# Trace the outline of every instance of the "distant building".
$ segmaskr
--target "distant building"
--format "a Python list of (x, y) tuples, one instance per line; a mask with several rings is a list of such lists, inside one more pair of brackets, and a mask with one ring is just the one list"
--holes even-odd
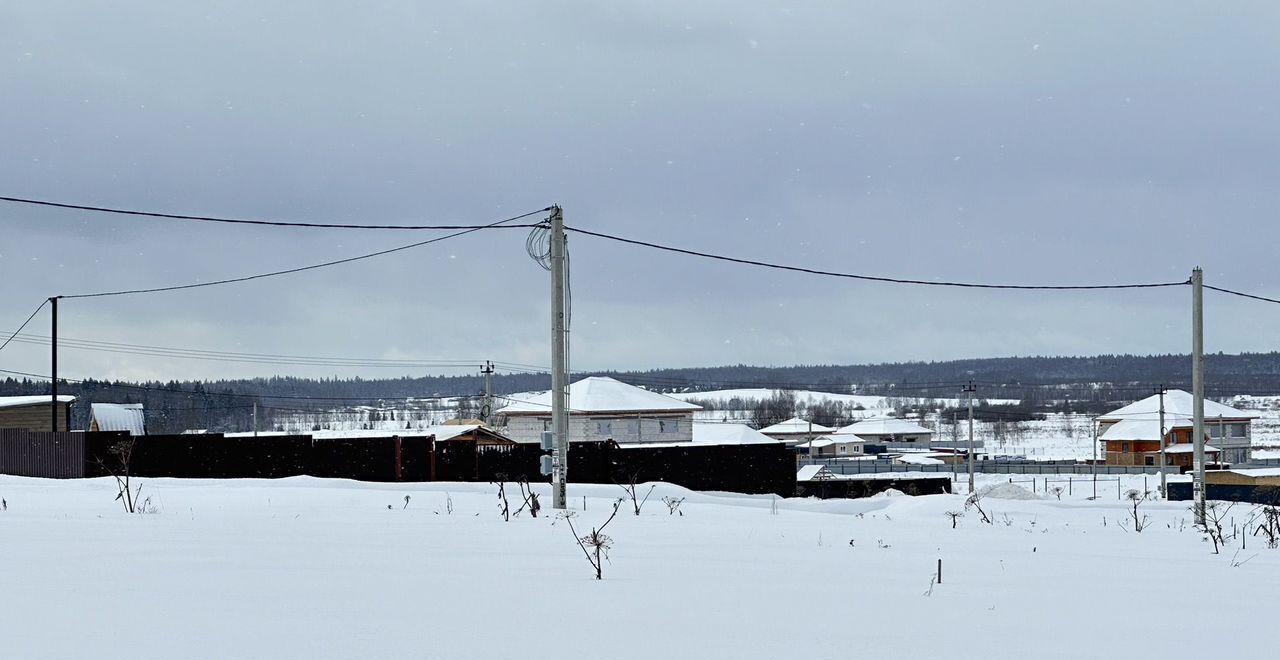
[[(1169, 390), (1164, 396), (1166, 450), (1162, 461), (1160, 453), (1161, 430), (1159, 424), (1160, 396), (1153, 395), (1098, 417), (1100, 440), (1106, 463), (1121, 465), (1166, 465), (1188, 467), (1192, 465), (1193, 397), (1184, 390)], [(1249, 459), (1252, 420), (1258, 416), (1206, 399), (1204, 405), (1205, 445), (1206, 460), (1227, 463), (1244, 463)]]
[(306, 436), (319, 440), (398, 437), (419, 437), (434, 436), (436, 442), (461, 441), (474, 441), (478, 445), (510, 445), (517, 444), (501, 432), (478, 423), (465, 423), (471, 420), (461, 420), (463, 423), (455, 423), (451, 422), (439, 425), (415, 429), (397, 431), (379, 430), (324, 430), (298, 433), (279, 431), (226, 433), (223, 437), (265, 437)]
[(792, 445), (812, 440), (835, 431), (836, 429), (795, 417), (785, 421), (760, 429), (759, 432), (765, 435)]
[(908, 420), (888, 417), (882, 417), (863, 420), (836, 430), (833, 436), (853, 435), (862, 439), (868, 444), (873, 444), (890, 446), (902, 444), (928, 446), (932, 439), (933, 431)]
[(861, 456), (865, 454), (865, 442), (863, 438), (848, 434), (841, 435), (825, 435), (810, 441), (800, 443), (795, 446), (798, 453), (813, 458), (832, 458)]
[(51, 396), (41, 395), (39, 396), (18, 396), (0, 397), (0, 429), (20, 429), (30, 431), (69, 431), (70, 408), (76, 397), (68, 395), (58, 396), (57, 417), (57, 428), (54, 428)]
[(89, 432), (106, 431), (123, 431), (135, 436), (146, 435), (143, 404), (139, 403), (128, 404), (108, 403), (91, 403), (90, 410)]
[[(700, 406), (630, 385), (609, 377), (588, 377), (571, 384), (568, 400), (569, 414), (569, 442), (613, 440), (620, 444), (643, 443), (693, 443), (693, 414)], [(551, 392), (545, 392), (519, 400), (497, 411), (497, 415), (506, 420), (505, 433), (517, 442), (528, 443), (538, 442), (543, 432), (551, 430)]]

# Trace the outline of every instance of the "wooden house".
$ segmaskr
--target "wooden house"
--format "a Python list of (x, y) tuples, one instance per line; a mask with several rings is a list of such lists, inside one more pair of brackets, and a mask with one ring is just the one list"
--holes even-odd
[(57, 415), (57, 428), (54, 427), (51, 396), (42, 395), (38, 396), (18, 396), (0, 397), (0, 429), (17, 429), (46, 432), (53, 431), (69, 431), (69, 421), (75, 396), (63, 395), (58, 396)]

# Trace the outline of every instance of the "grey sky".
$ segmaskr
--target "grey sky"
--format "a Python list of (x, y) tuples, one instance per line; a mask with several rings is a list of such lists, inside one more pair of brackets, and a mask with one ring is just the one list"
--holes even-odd
[[(569, 225), (780, 263), (897, 277), (1048, 284), (1180, 280), (1199, 263), (1209, 283), (1274, 296), (1280, 198), (1280, 8), (1273, 3), (732, 3), (137, 3), (101, 5), (29, 2), (0, 4), (0, 194), (177, 212), (335, 222), (485, 222), (559, 202)], [(573, 236), (574, 368), (599, 369), (723, 364), (848, 363), (1026, 354), (1177, 353), (1189, 347), (1189, 290), (1040, 294), (923, 289), (826, 279), (700, 261)], [(524, 253), (523, 231), (474, 235), (373, 261), (266, 281), (186, 292), (63, 303), (62, 334), (78, 338), (235, 351), (364, 357), (470, 358), (547, 363), (548, 277)], [(12, 329), (47, 295), (218, 279), (342, 257), (427, 238), (419, 234), (241, 228), (115, 217), (0, 204), (0, 328)], [(394, 370), (270, 367), (67, 351), (61, 368), (68, 377), (174, 378), (261, 375), (402, 375)], [(1206, 347), (1213, 351), (1273, 350), (1280, 308), (1209, 294)], [(45, 372), (45, 350), (15, 343), (0, 354), (0, 368)], [(47, 334), (47, 313), (32, 329)]]

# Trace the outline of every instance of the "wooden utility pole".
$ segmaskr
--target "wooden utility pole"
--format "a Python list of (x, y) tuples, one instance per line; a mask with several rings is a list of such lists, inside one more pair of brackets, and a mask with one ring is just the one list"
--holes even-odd
[(51, 431), (55, 432), (59, 431), (58, 416), (59, 401), (58, 390), (58, 358), (57, 354), (58, 344), (58, 301), (61, 296), (53, 296), (48, 299), (51, 304), (52, 319), (51, 324)]
[(974, 420), (973, 416), (974, 394), (976, 390), (971, 380), (968, 385), (963, 391), (968, 394), (968, 455), (967, 459), (968, 467), (968, 481), (969, 493), (973, 494), (975, 490), (974, 455)]
[(550, 260), (553, 292), (552, 299), (552, 417), (554, 437), (554, 446), (552, 452), (552, 505), (554, 509), (567, 509), (567, 462), (569, 449), (567, 395), (568, 388), (566, 310), (565, 298), (566, 278), (566, 245), (562, 209), (557, 205), (552, 207), (550, 238)]

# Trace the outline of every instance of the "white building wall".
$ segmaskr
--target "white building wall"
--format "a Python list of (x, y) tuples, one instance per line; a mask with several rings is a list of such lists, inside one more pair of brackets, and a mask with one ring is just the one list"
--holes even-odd
[[(570, 442), (613, 440), (621, 444), (692, 442), (693, 416), (691, 412), (677, 414), (636, 416), (616, 415), (571, 415), (569, 422), (569, 438)], [(505, 433), (516, 442), (529, 443), (539, 442), (543, 430), (550, 430), (550, 416), (509, 416)]]

